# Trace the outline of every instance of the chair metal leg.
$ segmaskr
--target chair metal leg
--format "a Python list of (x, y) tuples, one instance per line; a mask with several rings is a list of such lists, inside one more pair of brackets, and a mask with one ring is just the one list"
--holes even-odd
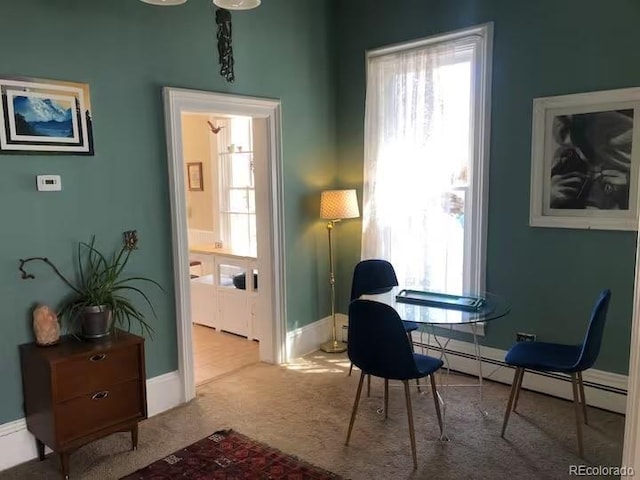
[(578, 379), (576, 373), (571, 373), (573, 395), (576, 418), (577, 435), (579, 456), (582, 458), (584, 457), (583, 444), (582, 436), (582, 432), (581, 411), (579, 399), (579, 392)]
[(587, 414), (587, 410), (586, 399), (584, 390), (584, 386), (581, 372), (578, 372), (577, 375), (582, 406), (583, 411), (584, 423), (588, 425)]
[(348, 374), (348, 376), (352, 376), (351, 375), (353, 367), (353, 363), (351, 363), (350, 366)]
[(415, 436), (412, 408), (410, 394), (409, 384), (408, 380), (403, 380), (404, 385), (407, 409), (408, 420), (411, 446), (414, 469), (417, 469), (417, 458)]
[(516, 412), (518, 402), (522, 384), (523, 379), (525, 371), (525, 369), (523, 368), (518, 378), (518, 385), (516, 391), (513, 406), (511, 411)]
[(348, 445), (352, 431), (360, 399), (365, 373), (361, 371), (361, 375), (360, 377), (358, 386), (351, 417), (348, 429), (347, 437), (344, 445)]
[[(415, 350), (412, 336), (412, 332), (406, 332), (412, 352), (415, 352)], [(421, 392), (420, 379), (421, 378), (416, 378), (417, 391), (420, 393)]]
[(388, 417), (388, 405), (389, 385), (389, 380), (385, 378), (384, 381), (384, 407), (385, 419), (389, 418)]
[(443, 424), (440, 406), (440, 402), (438, 397), (435, 379), (433, 374), (431, 374), (430, 377), (432, 392), (439, 424), (441, 437), (443, 433)]
[(367, 397), (370, 397), (371, 383), (371, 375), (367, 375)]
[(516, 392), (518, 388), (519, 376), (524, 373), (524, 368), (518, 367), (515, 371), (510, 394), (507, 406), (505, 413), (501, 435), (504, 439), (504, 436), (515, 397)]

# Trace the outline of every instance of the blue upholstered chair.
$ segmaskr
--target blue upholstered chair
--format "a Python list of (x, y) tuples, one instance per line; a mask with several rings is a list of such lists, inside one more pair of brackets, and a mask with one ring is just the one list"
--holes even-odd
[(523, 377), (526, 370), (564, 373), (571, 376), (576, 417), (578, 448), (580, 456), (583, 457), (583, 448), (580, 403), (582, 407), (582, 414), (584, 418), (584, 423), (587, 424), (587, 413), (582, 375), (583, 371), (593, 366), (599, 353), (608, 308), (611, 296), (611, 291), (607, 289), (602, 291), (593, 309), (586, 334), (582, 345), (568, 345), (540, 342), (520, 342), (514, 345), (508, 352), (505, 359), (507, 364), (515, 367), (514, 378), (500, 436), (504, 437), (511, 411), (516, 411), (518, 399)]
[[(372, 295), (386, 293), (390, 291), (395, 287), (399, 285), (395, 271), (391, 263), (385, 260), (379, 259), (370, 259), (361, 261), (355, 266), (353, 274), (350, 300), (352, 301), (359, 298), (363, 295)], [(402, 320), (406, 333), (411, 341), (411, 332), (420, 328), (416, 322)]]
[[(352, 301), (359, 298), (363, 295), (375, 295), (389, 292), (395, 287), (399, 285), (395, 271), (391, 263), (386, 260), (378, 259), (369, 259), (360, 261), (355, 267), (352, 278), (352, 283), (350, 300)], [(413, 345), (411, 333), (419, 328), (418, 323), (402, 320), (404, 327), (413, 349)], [(367, 387), (367, 396), (370, 396), (370, 378), (368, 378)], [(352, 374), (353, 362), (349, 370), (349, 376)], [(419, 379), (417, 383), (419, 386)]]
[(385, 419), (388, 415), (388, 380), (399, 380), (403, 382), (405, 392), (411, 445), (414, 468), (417, 468), (417, 460), (412, 408), (408, 380), (430, 376), (433, 396), (441, 434), (442, 432), (442, 420), (435, 382), (433, 375), (443, 364), (442, 360), (413, 352), (403, 324), (397, 312), (390, 305), (368, 300), (354, 300), (349, 306), (348, 349), (349, 360), (360, 369), (361, 373), (347, 434), (346, 446), (349, 442), (358, 408), (365, 374), (383, 378), (385, 383), (384, 400)]

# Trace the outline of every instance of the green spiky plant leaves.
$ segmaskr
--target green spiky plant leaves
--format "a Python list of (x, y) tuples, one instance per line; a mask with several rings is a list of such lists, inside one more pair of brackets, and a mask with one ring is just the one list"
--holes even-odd
[(142, 288), (142, 284), (150, 284), (164, 291), (159, 283), (149, 278), (140, 276), (126, 276), (124, 271), (137, 242), (137, 237), (132, 241), (126, 240), (118, 251), (109, 256), (103, 254), (95, 247), (95, 236), (89, 243), (83, 242), (78, 243), (77, 258), (78, 277), (75, 283), (68, 280), (47, 257), (32, 257), (21, 261), (20, 270), (25, 278), (35, 278), (23, 270), (24, 265), (31, 261), (38, 260), (48, 264), (72, 291), (63, 301), (58, 312), (58, 317), (72, 327), (76, 327), (80, 314), (84, 307), (103, 306), (111, 310), (113, 320), (112, 329), (119, 327), (130, 332), (133, 324), (138, 324), (141, 333), (145, 332), (152, 338), (153, 329), (146, 319), (142, 311), (136, 306), (133, 299), (141, 300), (149, 306), (153, 316), (157, 318), (156, 312), (150, 299)]

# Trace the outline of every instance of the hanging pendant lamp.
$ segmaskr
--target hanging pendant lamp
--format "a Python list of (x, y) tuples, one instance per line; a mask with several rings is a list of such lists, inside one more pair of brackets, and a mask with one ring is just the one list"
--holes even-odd
[(228, 10), (247, 10), (252, 9), (257, 7), (261, 4), (261, 0), (213, 0), (213, 2), (217, 7), (222, 8)]
[(173, 6), (180, 5), (186, 3), (187, 0), (141, 0), (142, 2), (153, 5), (164, 6)]

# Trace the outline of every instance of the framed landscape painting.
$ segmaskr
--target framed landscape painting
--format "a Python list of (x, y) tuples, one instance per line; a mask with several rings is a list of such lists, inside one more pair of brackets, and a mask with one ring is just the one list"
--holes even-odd
[(615, 230), (638, 230), (638, 201), (640, 154), (640, 88), (623, 89), (535, 99), (533, 106), (530, 226)]
[(0, 115), (0, 153), (34, 153), (49, 154), (94, 155), (89, 85), (80, 83), (29, 78), (16, 78), (0, 77), (1, 110)]

